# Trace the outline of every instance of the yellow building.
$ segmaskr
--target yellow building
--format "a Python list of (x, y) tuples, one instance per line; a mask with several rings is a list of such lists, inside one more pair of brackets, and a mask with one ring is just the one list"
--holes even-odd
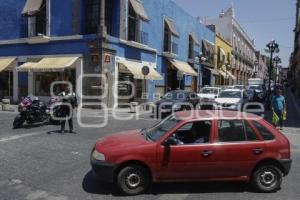
[(217, 56), (216, 63), (216, 67), (219, 73), (218, 77), (216, 77), (215, 81), (215, 85), (230, 85), (234, 83), (236, 79), (236, 77), (231, 73), (232, 65), (232, 47), (231, 43), (225, 40), (221, 35), (217, 34), (216, 35), (216, 52), (215, 52)]

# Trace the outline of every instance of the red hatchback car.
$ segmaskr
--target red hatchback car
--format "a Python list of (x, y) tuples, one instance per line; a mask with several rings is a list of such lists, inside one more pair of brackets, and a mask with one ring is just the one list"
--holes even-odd
[(282, 177), (289, 173), (291, 166), (291, 156), (289, 140), (280, 132), (267, 122), (255, 115), (232, 111), (184, 111), (168, 117), (153, 127), (148, 129), (127, 131), (116, 134), (100, 139), (96, 144), (91, 153), (91, 163), (94, 174), (101, 180), (116, 183), (121, 192), (128, 195), (135, 195), (144, 192), (151, 182), (196, 181), (250, 181), (259, 192), (273, 192), (281, 188)]

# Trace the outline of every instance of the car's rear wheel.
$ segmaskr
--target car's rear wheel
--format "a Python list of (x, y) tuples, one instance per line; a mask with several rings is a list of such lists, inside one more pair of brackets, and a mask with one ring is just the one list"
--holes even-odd
[(275, 192), (280, 189), (281, 184), (282, 182), (282, 178), (283, 176), (281, 171), (274, 165), (268, 164), (270, 165), (263, 165), (258, 167), (254, 172), (252, 178), (252, 183), (255, 189), (260, 192), (267, 192), (265, 193)]
[(148, 170), (143, 167), (139, 165), (129, 165), (121, 169), (117, 175), (117, 185), (119, 189), (123, 194), (130, 195), (136, 195), (141, 193), (145, 191), (148, 187), (150, 183), (150, 176)]

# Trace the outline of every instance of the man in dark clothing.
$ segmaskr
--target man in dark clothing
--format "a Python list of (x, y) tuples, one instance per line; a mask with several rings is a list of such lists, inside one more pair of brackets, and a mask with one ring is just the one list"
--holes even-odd
[(64, 103), (60, 106), (61, 112), (61, 118), (63, 118), (65, 119), (61, 121), (61, 131), (59, 132), (64, 133), (65, 131), (65, 125), (67, 120), (68, 120), (69, 128), (69, 133), (75, 133), (73, 130), (73, 111), (77, 106), (77, 101), (75, 93), (70, 91), (70, 90), (69, 86), (66, 90), (67, 91), (62, 92), (61, 95), (63, 99), (62, 102)]

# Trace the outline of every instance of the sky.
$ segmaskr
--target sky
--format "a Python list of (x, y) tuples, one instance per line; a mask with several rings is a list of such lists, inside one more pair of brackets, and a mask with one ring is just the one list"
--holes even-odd
[(266, 54), (264, 49), (267, 43), (274, 39), (280, 46), (280, 51), (278, 55), (282, 60), (282, 67), (288, 67), (289, 59), (290, 55), (293, 50), (294, 33), (293, 31), (295, 27), (296, 19), (296, 0), (172, 0), (176, 3), (191, 15), (195, 17), (199, 16), (207, 18), (217, 18), (222, 10), (227, 10), (232, 4), (235, 10), (235, 14), (236, 18), (240, 24), (247, 33), (249, 37), (255, 40), (256, 49), (262, 51), (262, 53)]

